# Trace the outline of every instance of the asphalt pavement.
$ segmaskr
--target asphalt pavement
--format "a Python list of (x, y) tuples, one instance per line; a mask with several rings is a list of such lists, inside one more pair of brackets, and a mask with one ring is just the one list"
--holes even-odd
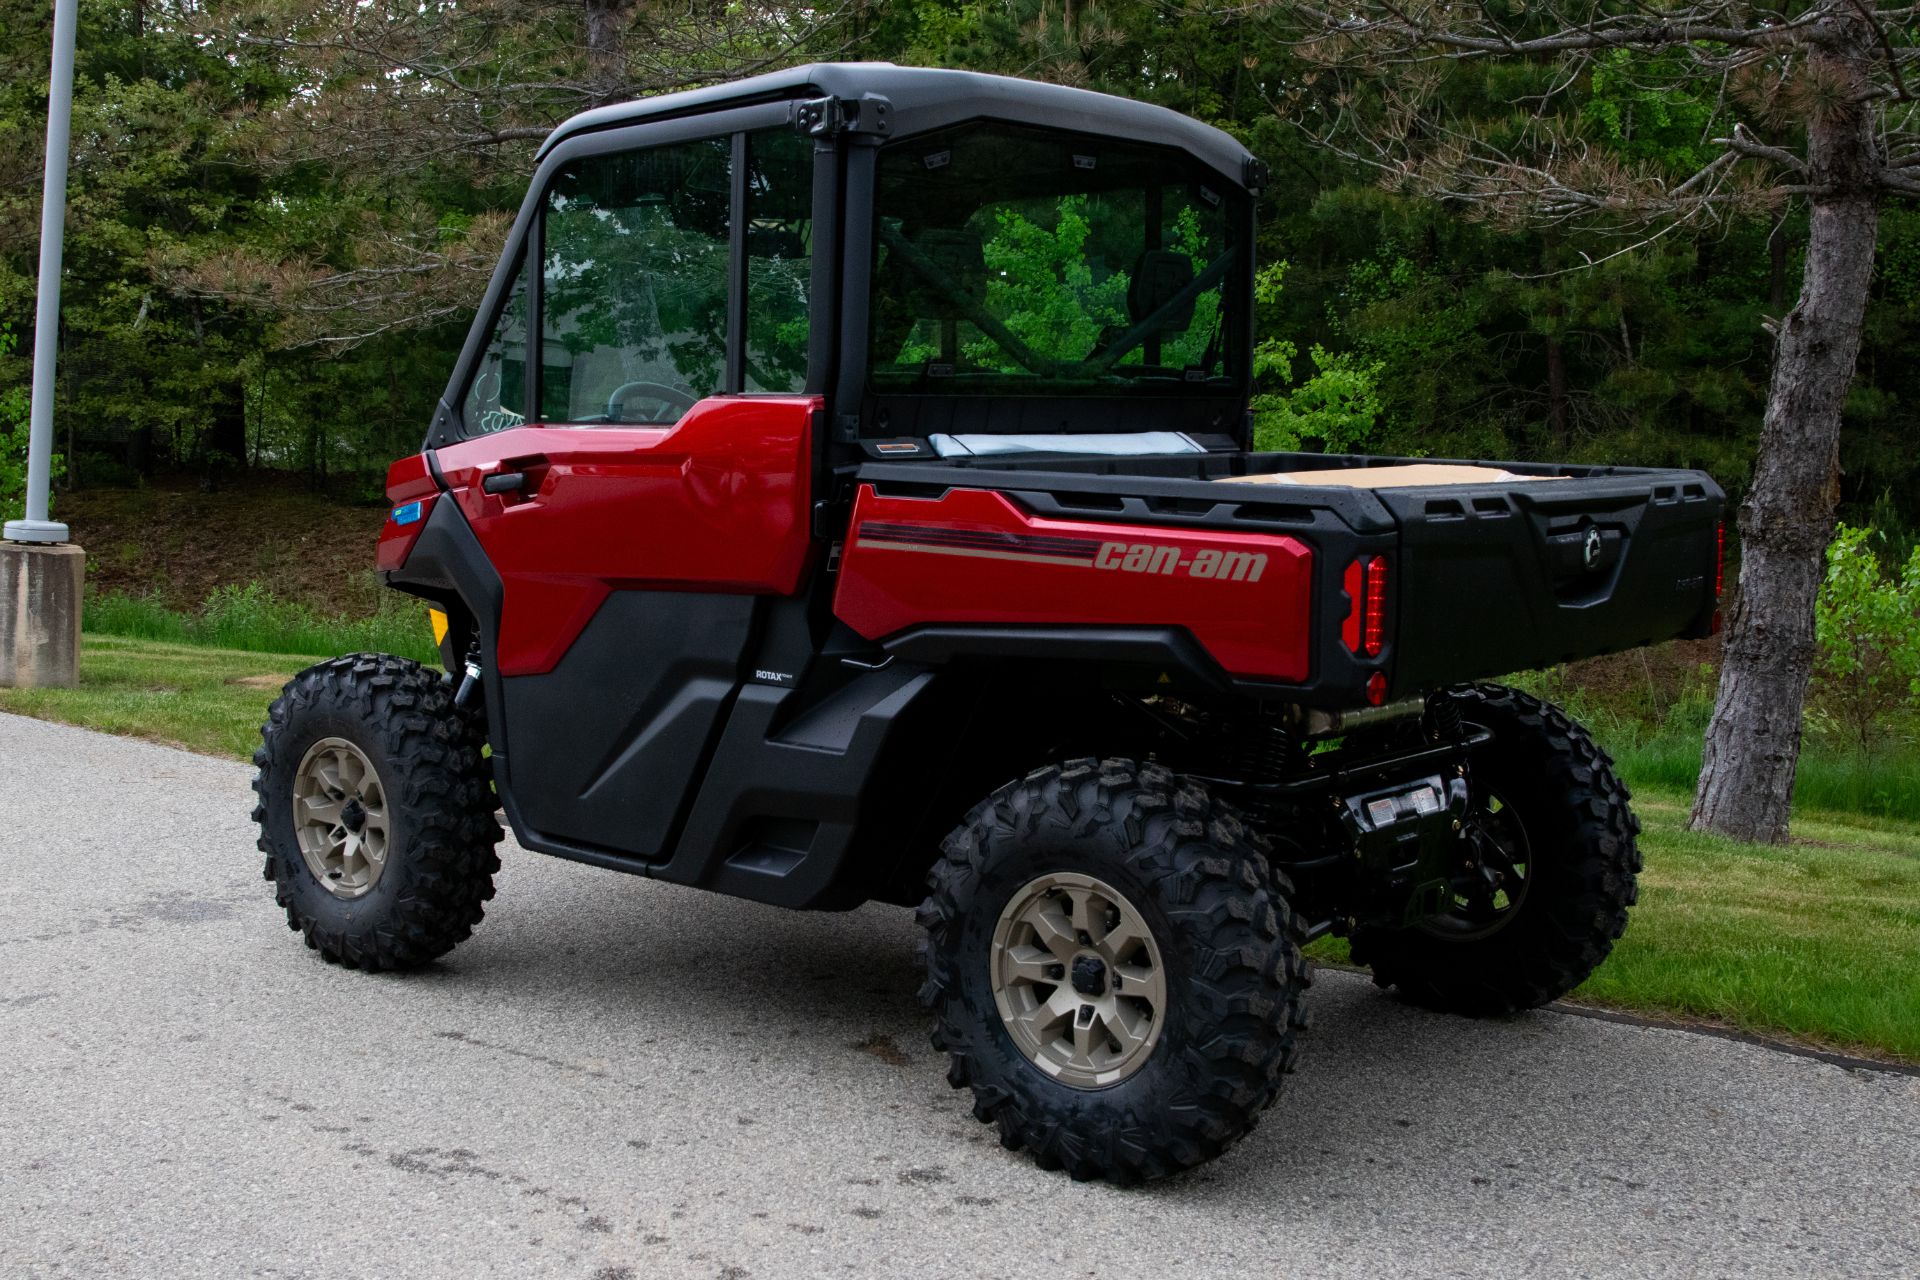
[(1920, 1078), (1833, 1065), (1726, 1040), (1544, 1012), (1487, 1024), (1411, 1010), (1352, 975), (1323, 972), (1312, 994), (1313, 1029), (1301, 1069), (1257, 1131), (1213, 1166), (1142, 1190), (1077, 1184), (1003, 1151), (947, 1083), (916, 1004), (910, 913), (878, 906), (843, 915), (786, 913), (506, 849), (498, 896), (473, 939), (427, 973), (372, 977), (329, 967), (288, 931), (259, 872), (244, 765), (0, 714), (0, 1276), (184, 1276), (937, 1277), (1866, 1276), (1920, 1276)]

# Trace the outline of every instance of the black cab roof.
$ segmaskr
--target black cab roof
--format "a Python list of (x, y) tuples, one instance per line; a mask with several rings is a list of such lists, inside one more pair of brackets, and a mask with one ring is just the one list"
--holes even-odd
[(1241, 144), (1223, 131), (1166, 108), (1078, 88), (966, 71), (908, 67), (883, 62), (812, 63), (723, 84), (600, 107), (572, 117), (555, 128), (539, 150), (542, 158), (562, 140), (582, 133), (763, 103), (824, 97), (857, 101), (872, 94), (888, 102), (888, 135), (915, 134), (972, 119), (990, 118), (1181, 148), (1238, 185), (1253, 185), (1254, 159)]

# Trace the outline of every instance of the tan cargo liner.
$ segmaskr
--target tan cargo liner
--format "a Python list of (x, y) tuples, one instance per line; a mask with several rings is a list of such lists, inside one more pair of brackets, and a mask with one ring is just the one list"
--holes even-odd
[(1407, 464), (1375, 467), (1341, 468), (1216, 477), (1220, 481), (1228, 482), (1327, 487), (1379, 488), (1473, 484), (1562, 479), (1567, 477), (1518, 475), (1497, 467), (1459, 464)]

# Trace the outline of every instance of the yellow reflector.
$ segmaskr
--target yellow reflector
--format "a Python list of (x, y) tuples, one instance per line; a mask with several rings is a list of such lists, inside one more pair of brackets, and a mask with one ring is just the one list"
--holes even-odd
[(436, 645), (443, 642), (450, 626), (445, 612), (435, 609), (430, 609), (429, 614), (433, 635)]

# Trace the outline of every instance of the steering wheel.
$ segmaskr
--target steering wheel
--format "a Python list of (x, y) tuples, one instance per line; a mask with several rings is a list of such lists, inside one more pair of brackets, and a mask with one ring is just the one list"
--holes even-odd
[(650, 380), (636, 380), (621, 384), (608, 396), (606, 418), (609, 423), (628, 421), (622, 413), (627, 392), (642, 391), (645, 397), (659, 404), (662, 408), (676, 410), (672, 415), (631, 421), (655, 423), (673, 421), (697, 403), (697, 397), (670, 385)]

